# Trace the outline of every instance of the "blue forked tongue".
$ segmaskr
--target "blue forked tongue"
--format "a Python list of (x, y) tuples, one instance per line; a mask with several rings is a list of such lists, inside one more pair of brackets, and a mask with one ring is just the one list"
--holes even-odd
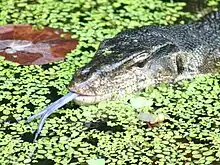
[(78, 94), (71, 92), (69, 92), (69, 93), (59, 99), (50, 105), (49, 106), (38, 113), (30, 117), (29, 118), (27, 121), (28, 123), (31, 122), (31, 121), (39, 116), (41, 116), (41, 119), (37, 130), (35, 136), (34, 141), (36, 140), (41, 131), (45, 121), (49, 115), (50, 116), (53, 113), (59, 108), (71, 101), (78, 96)]

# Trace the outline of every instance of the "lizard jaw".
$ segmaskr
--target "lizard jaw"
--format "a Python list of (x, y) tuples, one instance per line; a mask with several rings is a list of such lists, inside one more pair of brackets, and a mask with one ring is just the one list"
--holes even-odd
[(73, 100), (76, 104), (81, 105), (88, 105), (95, 104), (102, 101), (106, 100), (111, 99), (112, 95), (113, 94), (98, 95), (86, 95), (80, 94), (82, 95), (79, 95)]

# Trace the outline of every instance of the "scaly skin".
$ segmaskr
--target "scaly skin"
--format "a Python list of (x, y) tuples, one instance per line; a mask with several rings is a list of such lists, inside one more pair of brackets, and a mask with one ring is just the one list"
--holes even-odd
[(130, 93), (141, 90), (151, 85), (155, 85), (161, 81), (172, 82), (185, 78), (191, 78), (198, 75), (216, 72), (216, 64), (220, 59), (220, 12), (216, 12), (211, 14), (199, 21), (193, 24), (185, 25), (158, 26), (153, 25), (125, 31), (120, 33), (114, 37), (103, 41), (100, 46), (93, 59), (73, 76), (73, 79), (70, 83), (69, 90), (77, 93), (81, 96), (76, 97), (74, 101), (78, 104), (93, 104), (107, 99), (111, 99), (123, 96), (128, 92)]
[(112, 38), (104, 40), (101, 44), (94, 57), (87, 65), (82, 68), (74, 75), (69, 87), (70, 92), (54, 103), (39, 113), (31, 117), (28, 122), (41, 115), (41, 119), (35, 138), (37, 138), (47, 117), (57, 109), (72, 100), (79, 104), (94, 104), (103, 100), (112, 99), (125, 96), (127, 93), (131, 93), (142, 90), (148, 86), (155, 85), (161, 82), (174, 82), (184, 78), (191, 78), (197, 75), (213, 73), (216, 73), (216, 63), (220, 61), (220, 12), (215, 12), (195, 23), (187, 25), (157, 26), (153, 25), (124, 31)]

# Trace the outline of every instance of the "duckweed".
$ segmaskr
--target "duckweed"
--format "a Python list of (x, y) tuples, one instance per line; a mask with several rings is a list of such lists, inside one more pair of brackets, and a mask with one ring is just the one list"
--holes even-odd
[[(175, 84), (164, 84), (146, 89), (135, 96), (150, 100), (146, 107), (139, 107), (135, 109), (129, 101), (130, 96), (120, 100), (103, 102), (96, 105), (86, 106), (78, 106), (71, 103), (65, 106), (47, 119), (39, 139), (36, 143), (32, 143), (34, 132), (38, 125), (39, 120), (34, 120), (29, 125), (25, 123), (27, 117), (39, 111), (68, 92), (66, 86), (72, 78), (72, 74), (80, 67), (86, 64), (93, 56), (100, 42), (105, 38), (111, 37), (124, 29), (153, 24), (161, 24), (166, 25), (176, 23), (184, 23), (184, 18), (196, 18), (196, 16), (182, 11), (185, 3), (159, 0), (118, 0), (114, 1), (104, 0), (35, 0), (9, 0), (0, 2), (0, 24), (32, 24), (38, 26), (49, 26), (55, 28), (60, 28), (72, 33), (74, 38), (81, 38), (76, 50), (68, 54), (66, 60), (42, 66), (18, 66), (0, 57), (0, 164), (57, 164), (85, 164), (89, 160), (105, 160), (105, 164), (192, 164), (220, 164), (220, 128), (220, 114), (219, 89), (220, 75), (199, 77), (191, 81), (182, 81)], [(149, 111), (155, 113), (164, 113), (169, 115), (170, 119), (152, 128), (148, 127), (145, 122), (138, 120), (137, 115), (143, 111)], [(216, 8), (219, 4), (218, 0), (209, 0), (207, 5)]]

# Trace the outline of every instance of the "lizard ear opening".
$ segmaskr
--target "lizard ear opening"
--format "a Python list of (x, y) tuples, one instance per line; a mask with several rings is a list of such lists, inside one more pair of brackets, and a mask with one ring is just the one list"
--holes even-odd
[(183, 57), (180, 56), (182, 55), (177, 55), (176, 59), (177, 71), (178, 74), (182, 74), (184, 70), (183, 61)]

